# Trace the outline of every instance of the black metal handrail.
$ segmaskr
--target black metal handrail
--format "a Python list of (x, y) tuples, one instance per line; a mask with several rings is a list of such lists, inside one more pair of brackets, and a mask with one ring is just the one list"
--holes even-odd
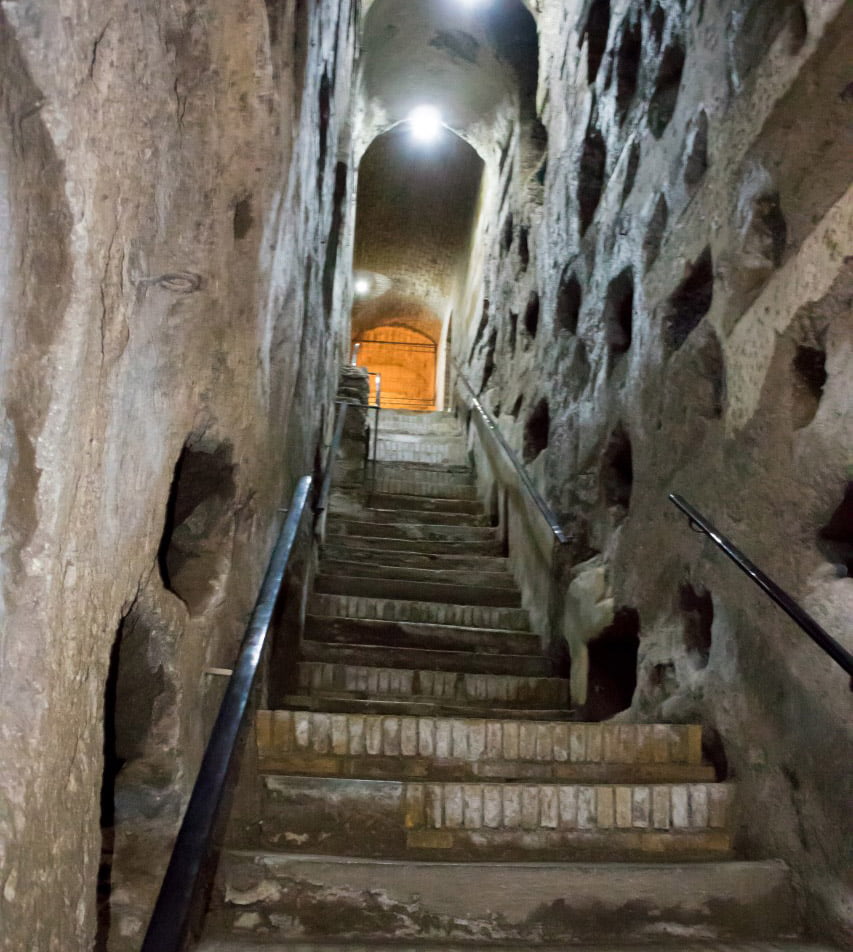
[(529, 475), (516, 454), (509, 445), (499, 428), (497, 423), (491, 415), (480, 402), (473, 388), (460, 369), (457, 361), (453, 358), (453, 364), (458, 377), (464, 384), (471, 396), (472, 405), (480, 415), (488, 430), (495, 438), (505, 453), (515, 469), (522, 484), (547, 522), (554, 536), (560, 544), (567, 544), (571, 541), (562, 528), (556, 515), (533, 483)]
[(304, 475), (298, 483), (271, 558), (201, 765), (142, 947), (142, 952), (182, 952), (186, 942), (202, 914), (209, 882), (204, 874), (215, 853), (215, 833), (220, 823), (230, 775), (237, 764), (241, 738), (247, 722), (250, 700), (276, 604), (311, 489), (312, 478)]
[(810, 638), (845, 671), (851, 679), (850, 686), (853, 691), (853, 655), (836, 640), (784, 590), (749, 560), (728, 538), (723, 535), (689, 503), (678, 494), (669, 494), (669, 500), (689, 518), (690, 525), (706, 535), (791, 618), (795, 621)]

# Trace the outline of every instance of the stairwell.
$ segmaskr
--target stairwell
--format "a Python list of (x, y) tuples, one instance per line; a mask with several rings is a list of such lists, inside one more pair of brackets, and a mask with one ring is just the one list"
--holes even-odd
[(700, 726), (573, 721), (566, 679), (558, 676), (530, 622), (497, 535), (478, 501), (459, 424), (447, 414), (398, 413), (385, 414), (374, 486), (367, 497), (337, 498), (308, 608), (299, 664), (280, 709), (259, 711), (255, 722), (257, 819), (233, 840), (222, 858), (203, 945), (208, 950), (348, 948), (489, 947), (665, 945), (669, 948), (794, 949), (802, 928), (796, 891), (787, 867), (776, 861), (742, 861), (732, 850), (736, 788), (719, 780), (703, 756)]

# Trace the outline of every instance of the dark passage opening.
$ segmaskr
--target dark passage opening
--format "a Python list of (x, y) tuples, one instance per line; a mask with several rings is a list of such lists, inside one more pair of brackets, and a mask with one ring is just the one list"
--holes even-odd
[(628, 351), (632, 341), (632, 334), (634, 291), (633, 271), (627, 268), (610, 281), (607, 292), (604, 313), (605, 334), (611, 356), (618, 356)]
[(572, 334), (576, 334), (578, 325), (579, 315), (582, 303), (582, 291), (580, 283), (576, 275), (572, 272), (564, 272), (560, 284), (557, 297), (556, 312), (556, 322), (558, 329), (567, 331)]
[(586, 232), (593, 219), (603, 191), (606, 162), (606, 145), (603, 137), (590, 120), (580, 159), (577, 193), (581, 236)]
[(610, 0), (594, 0), (590, 8), (580, 42), (587, 41), (587, 72), (589, 85), (594, 85), (606, 48), (610, 21)]
[(799, 429), (809, 424), (814, 418), (818, 410), (827, 378), (825, 363), (827, 355), (823, 349), (804, 345), (798, 345), (792, 363), (794, 374), (793, 397), (793, 424), (795, 429)]
[(820, 530), (819, 537), (820, 548), (829, 561), (838, 566), (839, 570), (843, 569), (848, 577), (853, 576), (853, 481), (848, 481), (843, 499), (831, 516), (827, 524)]
[(550, 416), (548, 400), (541, 398), (528, 417), (525, 425), (523, 449), (523, 456), (525, 463), (531, 463), (549, 444)]
[(683, 637), (688, 656), (696, 669), (702, 669), (707, 666), (711, 647), (714, 612), (711, 593), (703, 587), (694, 588), (690, 583), (680, 585), (678, 601), (683, 620)]
[(612, 433), (602, 457), (601, 476), (601, 488), (604, 501), (607, 506), (621, 510), (620, 516), (624, 517), (630, 507), (633, 479), (633, 469), (631, 441), (621, 422)]
[(665, 50), (661, 58), (653, 95), (648, 108), (648, 125), (655, 138), (660, 138), (671, 120), (676, 108), (685, 60), (685, 54), (680, 42), (674, 40)]
[(670, 349), (679, 349), (710, 309), (713, 297), (713, 266), (710, 247), (706, 247), (698, 259), (693, 265), (689, 275), (676, 290), (670, 298), (665, 328), (665, 340)]
[(588, 645), (589, 660), (588, 697), (583, 713), (584, 718), (591, 721), (605, 720), (630, 707), (637, 682), (637, 662), (639, 643), (640, 621), (638, 612), (632, 607), (622, 607), (616, 613), (613, 623)]

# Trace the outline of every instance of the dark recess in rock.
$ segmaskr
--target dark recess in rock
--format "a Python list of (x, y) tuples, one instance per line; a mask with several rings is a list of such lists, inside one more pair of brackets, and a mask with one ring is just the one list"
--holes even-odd
[(690, 583), (685, 582), (680, 586), (678, 596), (678, 606), (682, 614), (684, 646), (693, 666), (698, 670), (706, 667), (709, 659), (712, 640), (712, 628), (714, 613), (712, 595), (703, 587), (694, 588)]
[(713, 264), (710, 248), (706, 247), (698, 259), (692, 266), (689, 275), (672, 295), (669, 300), (665, 325), (665, 339), (668, 347), (675, 350), (679, 349), (710, 309), (713, 297)]
[(484, 298), (481, 318), (470, 351), (468, 360), (471, 361), (484, 334), (489, 322), (489, 300)]
[[(710, 395), (710, 417), (718, 419), (722, 417), (725, 407), (727, 391), (725, 359), (723, 351), (716, 333), (709, 327), (706, 337), (696, 349), (694, 356), (696, 363), (697, 375), (711, 384)], [(703, 408), (696, 406), (698, 413), (704, 413)]]
[(659, 49), (662, 39), (666, 21), (665, 13), (660, 4), (655, 4), (650, 17), (650, 30), (655, 44)]
[(661, 193), (658, 197), (643, 240), (643, 253), (645, 270), (648, 271), (657, 259), (668, 221), (668, 206), (665, 196)]
[(596, 79), (600, 65), (606, 49), (610, 20), (610, 0), (594, 0), (590, 7), (581, 37), (581, 43), (587, 42), (587, 73), (589, 85), (593, 85)]
[(685, 162), (683, 175), (685, 184), (691, 193), (696, 188), (706, 173), (708, 166), (708, 121), (706, 111), (700, 110), (695, 123), (695, 130)]
[(575, 273), (567, 268), (562, 275), (558, 292), (556, 306), (556, 325), (557, 329), (566, 331), (572, 334), (577, 334), (579, 315), (582, 303), (582, 290), (578, 279)]
[(634, 141), (631, 145), (626, 167), (625, 178), (623, 183), (622, 198), (623, 203), (627, 200), (633, 188), (636, 178), (641, 156), (641, 149), (639, 141)]
[(521, 226), (519, 233), (519, 256), (522, 270), (526, 271), (528, 267), (530, 258), (529, 245), (529, 226)]
[(458, 30), (441, 30), (436, 32), (429, 42), (430, 47), (446, 52), (452, 60), (466, 62), (476, 66), (480, 44), (471, 34)]
[(328, 75), (324, 68), (319, 88), (319, 143), (318, 166), (318, 190), (321, 190), (325, 169), (328, 147), (328, 133), (331, 114), (331, 86)]
[(482, 382), (479, 393), (481, 393), (486, 389), (495, 369), (495, 355), (497, 343), (497, 330), (493, 328), (489, 337), (486, 349), (486, 353), (484, 362)]
[(512, 213), (509, 213), (505, 220), (502, 233), (501, 248), (504, 253), (508, 253), (512, 245), (514, 234), (514, 223)]
[(723, 782), (729, 779), (729, 771), (728, 762), (722, 737), (716, 729), (706, 724), (703, 728), (702, 737), (702, 757), (714, 767), (715, 777), (718, 782)]
[(223, 549), (229, 536), (233, 519), (233, 503), (236, 490), (230, 445), (223, 444), (210, 451), (188, 444), (184, 447), (176, 464), (166, 511), (165, 525), (158, 552), (158, 565), (164, 586), (185, 602), (192, 614), (198, 614), (206, 607), (214, 585), (222, 571), (222, 562), (231, 554)]
[(773, 267), (778, 268), (782, 263), (787, 243), (787, 223), (782, 211), (779, 192), (769, 192), (755, 199), (753, 207), (753, 216), (750, 229), (749, 244), (754, 245), (758, 244), (772, 263)]
[(603, 137), (596, 127), (591, 116), (581, 152), (577, 192), (581, 236), (585, 233), (593, 219), (603, 191), (606, 162), (606, 145)]
[(617, 356), (627, 352), (631, 345), (632, 337), (634, 293), (634, 284), (632, 268), (625, 269), (610, 282), (607, 292), (604, 310), (604, 324), (606, 340), (611, 355)]
[(808, 20), (801, 0), (754, 0), (748, 6), (733, 44), (734, 68), (739, 81), (743, 81), (764, 58), (769, 48), (784, 29), (788, 32), (790, 40), (788, 48), (790, 54), (795, 55), (800, 51), (808, 35)]
[(636, 92), (638, 76), (642, 55), (642, 33), (639, 19), (633, 23), (627, 18), (622, 28), (620, 43), (616, 65), (616, 100), (617, 114), (620, 124), (624, 121)]
[(537, 292), (532, 291), (529, 297), (524, 316), (524, 327), (527, 334), (531, 339), (535, 339), (538, 331), (540, 310), (540, 300)]
[(235, 240), (242, 240), (249, 232), (254, 222), (252, 211), (251, 197), (244, 197), (235, 203), (233, 217), (233, 232)]
[(518, 314), (510, 311), (509, 318), (508, 345), (511, 355), (514, 355), (516, 347), (518, 322)]
[(666, 48), (661, 58), (655, 83), (654, 90), (648, 109), (648, 123), (650, 130), (655, 138), (660, 138), (669, 124), (676, 108), (685, 60), (685, 53), (680, 41), (674, 39)]
[(848, 481), (842, 501), (834, 511), (826, 525), (819, 531), (819, 542), (821, 550), (827, 559), (834, 564), (845, 570), (848, 577), (853, 577), (853, 481)]
[(600, 476), (600, 483), (603, 500), (608, 507), (616, 507), (623, 510), (620, 517), (626, 514), (630, 506), (633, 481), (633, 466), (631, 441), (621, 422), (613, 431), (603, 452)]
[(334, 302), (334, 283), (341, 237), (341, 231), (344, 220), (348, 181), (348, 165), (343, 162), (337, 162), (335, 170), (335, 184), (333, 198), (332, 218), (329, 233), (326, 244), (323, 277), (323, 292), (324, 318), (328, 326), (331, 322)]
[(792, 363), (794, 374), (792, 397), (794, 422), (794, 428), (799, 429), (809, 424), (816, 415), (827, 379), (826, 364), (826, 352), (820, 348), (798, 344)]
[(550, 425), (550, 413), (547, 399), (541, 398), (529, 415), (525, 424), (523, 447), (523, 458), (525, 463), (531, 463), (548, 446)]
[(637, 661), (639, 645), (640, 623), (639, 613), (632, 607), (622, 607), (616, 611), (613, 623), (588, 645), (589, 658), (588, 699), (583, 711), (584, 719), (592, 721), (605, 720), (630, 707), (637, 682)]

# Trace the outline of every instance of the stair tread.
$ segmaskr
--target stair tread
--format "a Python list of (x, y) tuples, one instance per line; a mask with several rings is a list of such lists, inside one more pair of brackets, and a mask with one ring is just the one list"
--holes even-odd
[(569, 720), (573, 714), (569, 709), (541, 708), (520, 705), (516, 706), (495, 707), (492, 699), (482, 701), (479, 706), (473, 702), (456, 702), (425, 696), (409, 697), (358, 698), (351, 693), (313, 690), (310, 695), (288, 695), (283, 698), (282, 706), (291, 709), (313, 709), (339, 713), (345, 712), (352, 713), (400, 714), (404, 716), (421, 716), (510, 719), (515, 718), (538, 720)]

